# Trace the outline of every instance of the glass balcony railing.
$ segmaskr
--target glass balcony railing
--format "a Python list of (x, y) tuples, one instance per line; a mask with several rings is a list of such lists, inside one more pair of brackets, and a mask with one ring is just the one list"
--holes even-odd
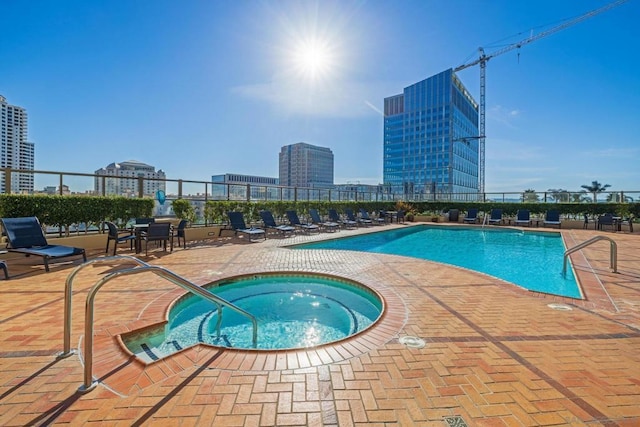
[[(22, 170), (7, 168), (0, 168), (0, 193), (105, 196), (113, 195), (142, 198), (147, 197), (156, 199), (155, 216), (173, 215), (171, 205), (172, 201), (181, 198), (190, 200), (197, 212), (203, 212), (206, 201), (219, 200), (246, 202), (268, 201), (385, 202), (405, 201), (410, 202), (446, 201), (461, 202), (563, 203), (584, 203), (593, 202), (593, 194), (585, 191), (536, 191), (489, 193), (448, 193), (440, 191), (396, 193), (389, 191), (389, 187), (384, 185), (373, 185), (351, 184), (337, 185), (332, 188), (306, 188), (270, 185), (223, 183), (177, 179), (166, 179), (148, 178), (144, 176), (130, 177), (54, 171)], [(640, 201), (640, 191), (609, 191), (596, 194), (597, 202), (611, 202), (620, 203)], [(159, 197), (161, 191), (164, 197)]]

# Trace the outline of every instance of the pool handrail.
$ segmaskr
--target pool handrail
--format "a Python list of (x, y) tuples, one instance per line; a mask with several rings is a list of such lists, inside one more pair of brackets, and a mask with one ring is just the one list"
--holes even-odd
[(566, 277), (567, 264), (567, 260), (569, 255), (574, 252), (601, 240), (606, 240), (610, 242), (610, 267), (613, 273), (617, 273), (617, 243), (612, 239), (606, 236), (596, 236), (592, 238), (565, 251), (563, 259), (563, 266), (562, 275)]
[(98, 281), (94, 285), (89, 291), (86, 301), (85, 310), (85, 342), (84, 361), (85, 365), (84, 374), (84, 384), (77, 390), (82, 393), (90, 392), (97, 385), (97, 381), (94, 382), (92, 377), (93, 343), (94, 301), (96, 295), (100, 288), (109, 281), (120, 276), (136, 274), (146, 272), (152, 272), (161, 277), (194, 294), (202, 297), (212, 302), (218, 306), (219, 318), (222, 318), (222, 313), (221, 306), (227, 307), (240, 314), (247, 317), (251, 320), (253, 328), (253, 334), (252, 338), (254, 348), (257, 347), (257, 321), (254, 316), (242, 309), (163, 267), (149, 265), (145, 263), (147, 265), (117, 271), (109, 274)]

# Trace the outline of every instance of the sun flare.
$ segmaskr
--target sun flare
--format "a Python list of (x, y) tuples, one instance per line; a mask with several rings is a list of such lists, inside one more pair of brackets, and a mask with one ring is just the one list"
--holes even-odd
[(293, 51), (293, 57), (292, 57), (296, 72), (305, 77), (313, 80), (324, 77), (332, 71), (334, 58), (330, 46), (325, 42), (318, 40), (301, 40), (296, 45)]

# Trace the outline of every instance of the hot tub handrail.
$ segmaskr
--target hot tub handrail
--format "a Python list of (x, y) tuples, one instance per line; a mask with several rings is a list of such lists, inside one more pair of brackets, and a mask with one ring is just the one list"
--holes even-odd
[[(160, 276), (190, 292), (202, 297), (212, 302), (218, 306), (222, 305), (235, 311), (238, 313), (247, 317), (252, 321), (253, 329), (253, 348), (257, 347), (257, 321), (254, 316), (242, 309), (163, 267), (148, 265), (144, 266), (121, 270), (109, 274), (98, 281), (90, 290), (87, 296), (85, 308), (85, 342), (84, 361), (85, 365), (84, 374), (84, 384), (77, 390), (83, 394), (92, 390), (98, 384), (92, 379), (93, 339), (94, 305), (95, 296), (102, 286), (112, 279), (120, 276), (136, 274), (149, 271), (154, 273)], [(223, 312), (219, 309), (219, 318)]]
[(118, 260), (126, 260), (134, 262), (141, 266), (148, 266), (149, 264), (135, 257), (128, 255), (119, 255), (117, 256), (113, 256), (99, 257), (85, 262), (74, 269), (68, 276), (65, 283), (64, 308), (63, 342), (63, 352), (57, 355), (58, 358), (65, 358), (75, 353), (71, 349), (71, 332), (72, 310), (72, 297), (73, 281), (79, 272), (86, 267), (93, 264), (113, 261)]

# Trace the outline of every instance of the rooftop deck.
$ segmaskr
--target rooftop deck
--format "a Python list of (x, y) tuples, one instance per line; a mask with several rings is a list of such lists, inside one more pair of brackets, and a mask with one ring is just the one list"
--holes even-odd
[[(361, 335), (333, 345), (300, 351), (242, 351), (198, 346), (146, 366), (122, 350), (116, 335), (162, 320), (171, 301), (185, 292), (149, 273), (109, 281), (96, 298), (93, 373), (101, 383), (86, 395), (76, 392), (83, 382), (83, 365), (79, 354), (57, 360), (63, 341), (63, 300), (65, 279), (79, 261), (53, 264), (47, 275), (39, 258), (10, 258), (11, 281), (0, 281), (0, 425), (221, 425), (228, 426), (341, 425), (516, 426), (572, 425), (640, 426), (640, 234), (606, 233), (589, 230), (561, 230), (569, 247), (600, 234), (613, 238), (618, 244), (618, 274), (609, 272), (609, 243), (599, 242), (571, 256), (587, 299), (580, 301), (529, 292), (496, 278), (437, 263), (389, 255), (321, 250), (294, 251), (283, 247), (292, 243), (378, 231), (382, 226), (330, 234), (274, 238), (252, 244), (236, 237), (191, 243), (186, 250), (177, 247), (172, 253), (152, 252), (142, 260), (164, 267), (198, 284), (240, 274), (268, 271), (308, 271), (328, 273), (356, 280), (380, 291), (389, 309), (378, 324)], [(72, 344), (82, 354), (85, 300), (89, 288), (106, 273), (120, 267), (113, 264), (98, 264), (83, 269), (74, 282)], [(411, 348), (400, 343), (399, 338), (410, 335), (426, 340), (425, 348)], [(551, 303), (567, 304), (572, 310), (552, 309)], [(561, 261), (551, 269), (562, 269)]]

